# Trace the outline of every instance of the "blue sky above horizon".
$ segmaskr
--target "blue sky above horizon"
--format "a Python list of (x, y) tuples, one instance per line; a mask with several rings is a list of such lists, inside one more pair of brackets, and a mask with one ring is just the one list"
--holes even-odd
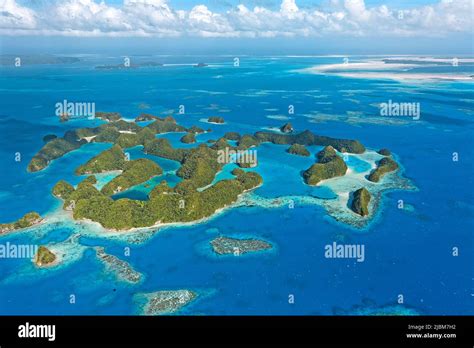
[(339, 53), (344, 51), (357, 54), (398, 53), (454, 53), (473, 54), (473, 34), (474, 0), (254, 0), (0, 0), (0, 52), (8, 52), (25, 46), (33, 48), (48, 45), (63, 45), (72, 39), (88, 49), (134, 45), (156, 42), (168, 47), (181, 46), (190, 48), (215, 45), (229, 49), (241, 45), (251, 49), (281, 45), (293, 49), (318, 53)]

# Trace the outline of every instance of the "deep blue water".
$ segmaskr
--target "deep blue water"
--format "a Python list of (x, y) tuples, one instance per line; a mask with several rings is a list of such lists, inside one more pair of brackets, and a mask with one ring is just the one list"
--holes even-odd
[[(244, 57), (237, 69), (229, 57), (207, 57), (210, 67), (198, 69), (188, 65), (109, 71), (95, 70), (93, 65), (120, 63), (120, 59), (93, 56), (78, 64), (13, 68), (2, 67), (0, 71), (1, 106), (0, 119), (0, 222), (12, 221), (33, 210), (44, 215), (59, 210), (60, 204), (49, 192), (55, 183), (62, 178), (76, 185), (83, 178), (73, 175), (76, 167), (111, 145), (89, 144), (53, 162), (45, 171), (27, 174), (26, 168), (31, 157), (41, 148), (43, 135), (62, 135), (67, 129), (96, 125), (101, 121), (78, 120), (60, 124), (54, 114), (54, 104), (61, 101), (95, 102), (97, 110), (118, 112), (131, 119), (143, 112), (165, 116), (171, 114), (184, 126), (196, 125), (213, 132), (196, 136), (199, 142), (216, 139), (228, 131), (248, 133), (282, 125), (288, 116), (296, 131), (308, 129), (322, 135), (358, 139), (370, 149), (389, 148), (396, 154), (417, 191), (394, 191), (384, 195), (381, 213), (368, 229), (358, 230), (336, 222), (318, 205), (274, 208), (242, 207), (228, 211), (204, 224), (161, 230), (145, 243), (129, 245), (125, 241), (89, 236), (82, 236), (79, 243), (86, 246), (106, 246), (106, 251), (125, 260), (146, 277), (136, 286), (127, 285), (106, 273), (91, 249), (86, 250), (79, 260), (55, 270), (34, 271), (24, 259), (0, 259), (0, 314), (138, 314), (133, 294), (170, 289), (193, 289), (207, 295), (183, 309), (182, 314), (333, 314), (335, 309), (349, 310), (368, 299), (380, 306), (395, 303), (399, 294), (404, 296), (404, 305), (423, 314), (474, 314), (472, 299), (474, 210), (473, 147), (473, 84), (452, 82), (412, 84), (383, 80), (350, 79), (329, 75), (304, 74), (294, 71), (318, 64), (339, 63), (337, 58), (288, 58)], [(259, 164), (256, 170), (263, 176), (265, 183), (255, 194), (269, 198), (291, 195), (310, 195), (330, 199), (334, 195), (328, 187), (311, 188), (303, 183), (300, 172), (313, 164), (318, 147), (310, 147), (311, 158), (286, 155), (286, 147), (264, 144), (258, 148)], [(209, 241), (219, 235), (263, 238), (276, 246), (271, 252), (238, 257), (217, 257), (209, 250)], [(85, 227), (64, 222), (46, 234), (33, 230), (1, 237), (0, 242), (44, 244), (63, 241)], [(376, 104), (389, 101), (421, 102), (422, 114), (419, 122), (406, 118), (404, 124), (393, 124), (378, 116)], [(324, 245), (340, 240), (365, 245), (366, 261), (324, 259)], [(161, 165), (165, 173), (147, 184), (158, 183), (165, 178), (173, 186), (180, 180), (174, 173), (179, 164), (147, 155)], [(153, 186), (141, 185), (116, 196), (144, 199)], [(197, 63), (192, 57), (160, 57), (164, 63)], [(214, 115), (225, 117), (226, 125), (213, 125), (200, 121)], [(161, 134), (179, 147), (181, 134)], [(144, 157), (139, 146), (128, 150), (132, 158)], [(233, 165), (227, 165), (217, 179), (229, 178)], [(400, 198), (413, 207), (413, 211), (397, 209)], [(131, 257), (123, 257), (123, 249), (131, 246)], [(186, 107), (185, 115), (176, 114), (180, 104)], [(352, 165), (364, 171), (363, 164), (354, 159)], [(452, 247), (459, 247), (459, 257), (452, 256)], [(453, 151), (459, 153), (459, 162), (452, 162)], [(76, 295), (76, 305), (69, 304), (70, 294)], [(295, 106), (295, 114), (288, 115), (289, 104)], [(295, 295), (295, 304), (288, 304), (289, 294)], [(21, 162), (15, 162), (15, 153), (21, 153)], [(348, 112), (357, 112), (347, 120)]]

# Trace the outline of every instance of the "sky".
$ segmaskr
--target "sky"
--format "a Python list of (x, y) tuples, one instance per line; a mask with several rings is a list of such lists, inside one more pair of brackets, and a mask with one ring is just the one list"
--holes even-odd
[(224, 53), (244, 48), (249, 51), (276, 51), (283, 46), (292, 52), (329, 54), (333, 53), (376, 54), (394, 53), (473, 54), (474, 0), (247, 0), (0, 0), (0, 53), (28, 49), (55, 49), (72, 50), (76, 48), (86, 50), (119, 49), (125, 46), (143, 49), (152, 43), (168, 50), (188, 49), (194, 51), (219, 48)]

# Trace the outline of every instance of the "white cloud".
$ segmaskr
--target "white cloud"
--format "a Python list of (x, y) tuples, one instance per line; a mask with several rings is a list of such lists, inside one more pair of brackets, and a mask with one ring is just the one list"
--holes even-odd
[(0, 35), (61, 35), (84, 36), (152, 36), (165, 37), (186, 36), (219, 37), (276, 37), (340, 35), (361, 36), (444, 36), (453, 32), (473, 33), (474, 0), (440, 0), (432, 5), (411, 8), (400, 11), (385, 5), (374, 7), (368, 7), (363, 0), (335, 0), (325, 1), (326, 5), (312, 8), (300, 8), (295, 0), (282, 0), (278, 11), (259, 6), (252, 9), (242, 5), (222, 13), (213, 12), (206, 5), (198, 5), (188, 11), (172, 8), (167, 0), (125, 0), (121, 6), (111, 6), (101, 0), (57, 0), (49, 6), (33, 8), (19, 5), (15, 0), (0, 0)]
[(0, 29), (34, 29), (37, 25), (34, 11), (27, 8), (19, 5), (13, 0), (0, 0)]

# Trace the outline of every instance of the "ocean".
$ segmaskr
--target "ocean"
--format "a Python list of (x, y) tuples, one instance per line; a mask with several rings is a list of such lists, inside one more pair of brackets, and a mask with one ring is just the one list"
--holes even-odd
[[(67, 255), (59, 267), (38, 270), (28, 259), (0, 259), (0, 315), (66, 314), (131, 315), (142, 313), (135, 294), (165, 290), (190, 289), (199, 294), (197, 299), (176, 313), (184, 315), (315, 315), (393, 313), (435, 315), (474, 314), (472, 289), (474, 212), (473, 143), (474, 83), (467, 81), (421, 81), (379, 78), (351, 78), (332, 73), (312, 73), (304, 70), (318, 65), (341, 64), (343, 58), (318, 56), (241, 56), (237, 67), (233, 56), (171, 56), (131, 57), (133, 62), (157, 61), (165, 66), (102, 70), (94, 66), (123, 63), (123, 58), (81, 54), (81, 61), (73, 64), (0, 67), (1, 108), (0, 113), (0, 222), (11, 222), (34, 210), (47, 218), (46, 224), (0, 237), (0, 244), (61, 244)], [(55, 113), (55, 104), (64, 100), (75, 102), (93, 102), (97, 111), (120, 112), (124, 118), (132, 120), (141, 113), (175, 117), (178, 123), (188, 127), (194, 125), (213, 131), (196, 137), (200, 144), (231, 131), (247, 134), (279, 127), (290, 121), (296, 131), (310, 130), (319, 135), (360, 140), (370, 150), (388, 148), (395, 154), (403, 169), (401, 174), (417, 189), (384, 191), (376, 217), (363, 229), (335, 220), (322, 205), (297, 203), (291, 208), (286, 205), (271, 207), (256, 205), (233, 207), (202, 223), (120, 235), (110, 235), (90, 225), (72, 221), (61, 210), (61, 203), (50, 193), (54, 184), (62, 179), (76, 185), (84, 178), (74, 175), (74, 168), (112, 145), (91, 143), (56, 160), (42, 172), (28, 173), (26, 169), (30, 160), (43, 144), (42, 138), (50, 133), (60, 136), (69, 129), (102, 124), (101, 120), (81, 119), (60, 123)], [(272, 200), (287, 196), (305, 196), (332, 200), (335, 194), (328, 187), (310, 187), (303, 182), (301, 172), (314, 163), (318, 147), (309, 147), (311, 157), (292, 156), (286, 153), (287, 145), (262, 144), (258, 149), (259, 165), (254, 169), (262, 175), (265, 184), (250, 195)], [(208, 243), (219, 235), (231, 237), (264, 239), (275, 245), (271, 251), (237, 256), (216, 256)], [(95, 256), (94, 246), (102, 246), (143, 274), (143, 280), (135, 286), (115, 277)], [(335, 242), (365, 245), (365, 260), (325, 258), (325, 246)], [(420, 103), (420, 120), (399, 116), (379, 116), (379, 104), (389, 102)], [(455, 66), (419, 66), (412, 73), (474, 73), (474, 63)], [(178, 163), (148, 155), (164, 169), (163, 177), (153, 179), (155, 184), (165, 178), (173, 185), (181, 180), (175, 174)], [(147, 187), (141, 185), (119, 195), (136, 199), (146, 199)], [(182, 134), (162, 134), (177, 147), (187, 147), (179, 141)], [(226, 124), (216, 125), (203, 122), (210, 116), (223, 116)], [(225, 167), (216, 180), (230, 178), (233, 165)], [(128, 149), (132, 159), (144, 157), (141, 148)], [(354, 159), (350, 166), (355, 171), (364, 169), (364, 163)], [(197, 62), (205, 62), (208, 67), (194, 68)], [(351, 57), (351, 61), (369, 59), (365, 57)], [(70, 243), (63, 243), (72, 236), (78, 236)], [(128, 246), (131, 256), (123, 255)], [(405, 209), (398, 208), (401, 199)]]

